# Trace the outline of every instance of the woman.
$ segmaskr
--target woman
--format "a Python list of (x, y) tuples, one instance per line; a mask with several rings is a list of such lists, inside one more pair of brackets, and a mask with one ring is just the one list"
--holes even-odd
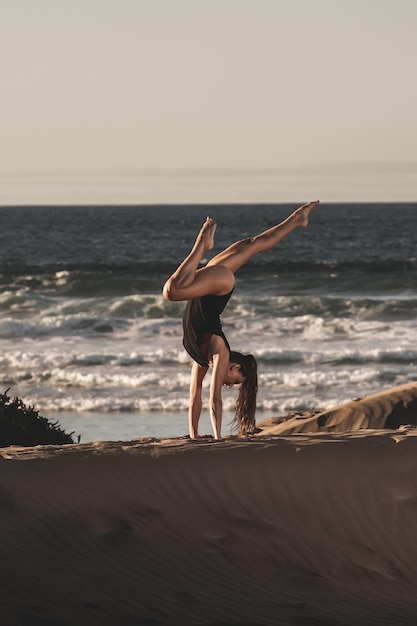
[(257, 387), (257, 364), (253, 355), (245, 355), (232, 351), (222, 330), (220, 317), (233, 291), (235, 284), (235, 272), (254, 255), (272, 248), (295, 228), (308, 225), (309, 214), (320, 202), (316, 201), (301, 206), (284, 221), (254, 237), (236, 242), (217, 255), (205, 267), (197, 268), (205, 252), (213, 248), (216, 222), (208, 216), (198, 235), (190, 253), (166, 282), (163, 291), (164, 298), (173, 301), (188, 301), (184, 316), (184, 347), (193, 359), (190, 388), (189, 429), (191, 438), (198, 438), (198, 426), (202, 405), (202, 383), (208, 369), (212, 368), (209, 408), (215, 439), (221, 438), (222, 405), (221, 386), (239, 385), (235, 420), (242, 436), (254, 431)]

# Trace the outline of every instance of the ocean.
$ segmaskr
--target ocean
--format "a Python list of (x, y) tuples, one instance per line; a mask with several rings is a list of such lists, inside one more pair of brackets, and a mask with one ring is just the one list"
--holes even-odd
[[(187, 434), (188, 385), (191, 362), (183, 348), (181, 318), (185, 303), (164, 302), (161, 293), (162, 285), (190, 249), (207, 214), (218, 220), (215, 248), (206, 259), (237, 239), (252, 236), (284, 219), (297, 205), (216, 204), (188, 206), (50, 206), (0, 207), (1, 232), (0, 263), (0, 389), (18, 397), (67, 430), (81, 436), (81, 441), (181, 436)], [(323, 204), (311, 215), (309, 228), (296, 230), (271, 251), (253, 258), (238, 272), (235, 291), (223, 315), (223, 327), (233, 350), (255, 354), (259, 367), (258, 419), (311, 409), (324, 408), (417, 379), (417, 203), (357, 204)], [(237, 390), (223, 390), (225, 413), (223, 433), (228, 433)], [(211, 433), (208, 412), (204, 409), (200, 434)], [(207, 375), (205, 394), (207, 400), (209, 379)]]

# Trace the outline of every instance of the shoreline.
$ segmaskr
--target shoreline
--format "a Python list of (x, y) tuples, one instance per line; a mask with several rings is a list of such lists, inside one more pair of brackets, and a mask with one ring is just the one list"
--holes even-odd
[[(259, 411), (256, 425), (258, 434), (293, 434), (299, 432), (341, 432), (365, 428), (397, 428), (402, 424), (417, 425), (417, 381), (364, 396), (326, 409), (313, 409), (290, 413), (274, 417), (258, 417), (268, 411)], [(56, 420), (66, 430), (74, 430), (74, 437), (81, 433), (81, 442), (147, 439), (152, 438), (173, 439), (185, 437), (188, 430), (187, 419), (174, 412), (116, 412), (110, 413), (93, 412), (85, 413), (63, 412), (51, 416), (45, 415), (52, 421)], [(202, 437), (208, 437), (213, 433), (208, 412), (203, 410), (199, 429), (207, 434)], [(233, 412), (224, 411), (223, 437), (233, 436), (232, 428)], [(120, 419), (122, 423), (120, 436), (114, 437), (115, 423)], [(100, 437), (88, 437), (93, 432), (101, 433)]]

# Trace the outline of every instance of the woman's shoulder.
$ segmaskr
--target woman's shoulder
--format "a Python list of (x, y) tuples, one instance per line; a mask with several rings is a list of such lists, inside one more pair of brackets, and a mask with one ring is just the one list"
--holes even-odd
[(216, 354), (218, 354), (221, 358), (225, 357), (229, 358), (230, 350), (227, 344), (222, 336), (213, 333), (210, 340), (209, 351), (209, 358)]

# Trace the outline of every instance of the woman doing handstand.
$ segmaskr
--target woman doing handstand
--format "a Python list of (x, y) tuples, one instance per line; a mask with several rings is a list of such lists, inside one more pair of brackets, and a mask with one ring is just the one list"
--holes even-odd
[(208, 369), (212, 368), (209, 408), (215, 439), (221, 438), (222, 404), (221, 386), (239, 385), (235, 420), (239, 427), (239, 434), (244, 435), (253, 432), (255, 425), (255, 417), (257, 386), (257, 362), (251, 354), (245, 355), (232, 351), (222, 330), (220, 317), (233, 291), (235, 284), (235, 272), (253, 256), (272, 248), (295, 228), (308, 225), (309, 214), (320, 202), (316, 201), (301, 206), (281, 223), (254, 237), (237, 241), (210, 260), (206, 266), (199, 268), (199, 264), (205, 252), (213, 248), (216, 223), (213, 218), (207, 217), (189, 254), (163, 286), (164, 299), (175, 301), (188, 301), (183, 318), (184, 336), (184, 347), (193, 359), (190, 387), (189, 430), (191, 438), (198, 438), (198, 425), (202, 407), (202, 383)]

